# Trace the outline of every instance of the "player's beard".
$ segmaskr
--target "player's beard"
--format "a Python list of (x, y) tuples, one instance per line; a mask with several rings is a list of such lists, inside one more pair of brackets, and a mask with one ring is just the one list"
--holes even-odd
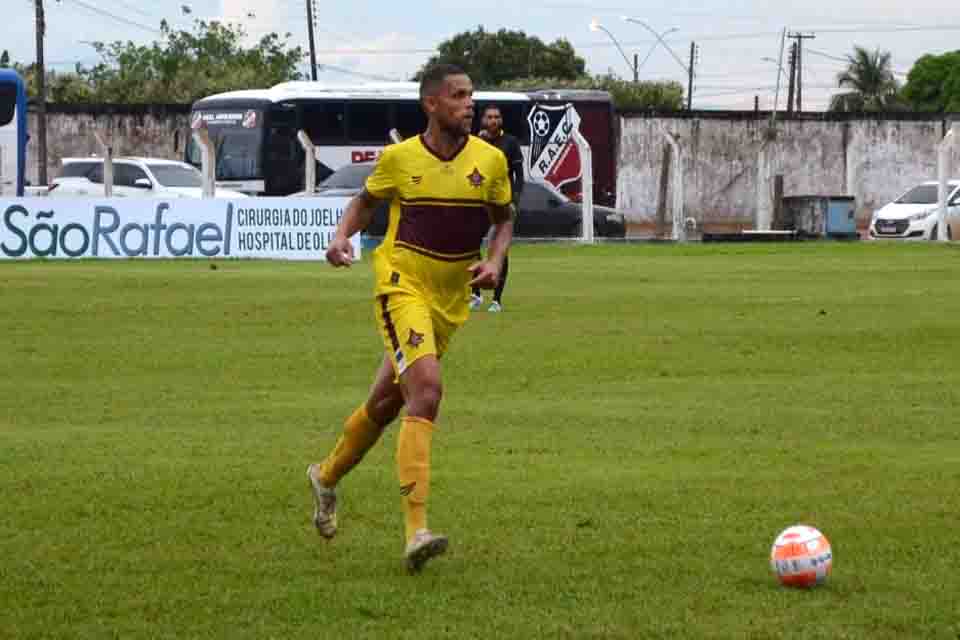
[(444, 133), (454, 140), (461, 140), (470, 134), (472, 126), (472, 117), (462, 117), (460, 118), (453, 118), (448, 122), (441, 122), (439, 123)]

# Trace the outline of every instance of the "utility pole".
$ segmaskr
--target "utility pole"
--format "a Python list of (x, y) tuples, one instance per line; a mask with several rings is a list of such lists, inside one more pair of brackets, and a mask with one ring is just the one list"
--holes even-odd
[(45, 22), (43, 0), (35, 0), (36, 19), (35, 17), (37, 60), (36, 59), (38, 91), (38, 180), (42, 186), (47, 185), (47, 161), (46, 94), (44, 52)]
[(802, 56), (803, 40), (811, 39), (815, 39), (815, 34), (810, 33), (806, 34), (797, 32), (799, 33), (791, 33), (789, 37), (796, 40), (795, 46), (796, 48), (796, 110), (798, 114), (802, 111)]
[(793, 113), (794, 107), (795, 85), (796, 77), (797, 43), (792, 43), (790, 48), (789, 59), (788, 95), (787, 100), (787, 114), (789, 115)]
[(633, 60), (633, 78), (634, 84), (639, 84), (639, 58), (637, 53), (634, 53)]
[(698, 48), (695, 42), (691, 42), (690, 53), (690, 58), (688, 70), (688, 82), (687, 105), (687, 109), (688, 111), (692, 110), (692, 101), (694, 82), (695, 68)]
[(314, 0), (306, 0), (307, 19), (308, 27), (308, 36), (311, 74), (311, 80), (317, 81), (317, 73), (316, 56), (314, 32), (314, 17), (313, 6)]

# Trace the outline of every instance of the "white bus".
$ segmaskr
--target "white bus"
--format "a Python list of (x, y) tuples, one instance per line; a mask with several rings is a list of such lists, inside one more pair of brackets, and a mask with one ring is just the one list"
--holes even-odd
[[(304, 153), (297, 139), (297, 132), (304, 129), (317, 147), (317, 176), (318, 182), (345, 164), (374, 160), (388, 142), (389, 131), (395, 128), (403, 138), (423, 132), (427, 123), (419, 102), (419, 84), (410, 82), (331, 85), (315, 82), (286, 82), (268, 89), (233, 91), (203, 98), (192, 105), (191, 125), (205, 122), (216, 149), (216, 187), (238, 190), (253, 195), (286, 195), (304, 189)], [(541, 91), (533, 92), (477, 91), (474, 96), (477, 115), (473, 124), (478, 130), (483, 106), (496, 103), (504, 118), (504, 130), (519, 138), (527, 161), (528, 178), (545, 180), (575, 196), (580, 172), (579, 157), (571, 136), (578, 127), (593, 147), (595, 202), (609, 205), (615, 190), (613, 109), (607, 92), (587, 91)], [(200, 167), (200, 151), (190, 138), (185, 149), (186, 161)]]
[(23, 196), (27, 139), (26, 127), (27, 113), (26, 92), (24, 82), (17, 73), (9, 69), (0, 69), (0, 196)]

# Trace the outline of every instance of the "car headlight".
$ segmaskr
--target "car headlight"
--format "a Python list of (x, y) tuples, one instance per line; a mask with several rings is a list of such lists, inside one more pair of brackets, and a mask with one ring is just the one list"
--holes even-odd
[(913, 221), (917, 221), (926, 219), (927, 217), (936, 213), (938, 209), (934, 208), (914, 214), (908, 217), (908, 220)]

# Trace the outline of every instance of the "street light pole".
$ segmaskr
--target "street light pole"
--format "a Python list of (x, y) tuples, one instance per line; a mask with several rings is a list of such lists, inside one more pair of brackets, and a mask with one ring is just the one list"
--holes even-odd
[(47, 100), (44, 55), (44, 42), (46, 27), (43, 0), (35, 0), (36, 56), (38, 99), (38, 180), (40, 185), (47, 186), (47, 179)]
[(641, 61), (637, 68), (644, 66), (658, 46), (660, 46), (660, 43), (666, 35), (678, 31), (679, 29), (675, 27), (672, 27), (659, 34), (656, 42), (652, 45), (642, 62)]
[(311, 77), (312, 82), (317, 80), (317, 69), (315, 47), (313, 4), (313, 0), (306, 0), (307, 22)]
[(636, 62), (632, 63), (613, 34), (595, 19), (593, 19), (590, 24), (589, 27), (592, 32), (601, 31), (607, 34), (620, 53), (627, 65), (633, 71), (634, 79), (634, 83), (638, 82), (638, 69)]
[(622, 16), (622, 19), (626, 22), (637, 24), (643, 27), (656, 38), (658, 43), (664, 46), (679, 65), (683, 68), (685, 72), (689, 73), (688, 67), (663, 38), (663, 36), (659, 34), (648, 25), (648, 24), (641, 20), (627, 16)]

